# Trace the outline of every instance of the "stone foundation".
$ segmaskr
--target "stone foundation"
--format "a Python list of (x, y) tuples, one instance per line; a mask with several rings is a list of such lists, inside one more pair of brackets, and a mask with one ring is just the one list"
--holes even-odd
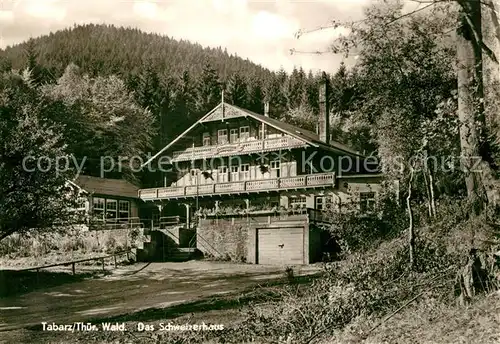
[(245, 218), (240, 219), (236, 218), (228, 219), (205, 219), (201, 220), (197, 229), (197, 248), (207, 257), (214, 257), (242, 262), (246, 261), (247, 253), (247, 242), (249, 223), (249, 219)]

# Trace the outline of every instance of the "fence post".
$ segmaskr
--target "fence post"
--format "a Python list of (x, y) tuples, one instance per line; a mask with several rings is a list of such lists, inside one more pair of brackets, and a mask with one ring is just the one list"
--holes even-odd
[(36, 277), (37, 287), (39, 284), (39, 269), (36, 269)]
[(72, 274), (75, 275), (75, 262), (73, 262), (72, 265)]
[(132, 229), (127, 229), (125, 234), (126, 236), (126, 242), (125, 249), (128, 249), (128, 244), (129, 246), (128, 241), (128, 237), (129, 233), (131, 230)]
[(116, 269), (117, 267), (117, 262), (116, 255), (112, 256), (114, 257), (114, 263)]
[(129, 251), (128, 250), (126, 251), (127, 261), (130, 261), (129, 256)]
[(104, 258), (100, 259), (102, 260), (102, 267), (104, 273), (105, 271), (105, 259)]

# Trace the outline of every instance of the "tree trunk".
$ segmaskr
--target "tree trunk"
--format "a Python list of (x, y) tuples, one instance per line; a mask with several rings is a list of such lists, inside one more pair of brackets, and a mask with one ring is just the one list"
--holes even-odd
[(487, 201), (486, 192), (477, 162), (482, 160), (480, 149), (481, 137), (484, 133), (484, 112), (482, 104), (483, 94), (482, 65), (482, 48), (474, 42), (474, 33), (481, 37), (481, 11), (480, 2), (460, 0), (461, 9), (460, 14), (460, 27), (457, 36), (458, 81), (458, 112), (460, 124), (460, 139), (462, 159), (462, 167), (465, 173), (465, 178), (468, 196), (479, 212)]
[(424, 169), (423, 174), (424, 182), (426, 190), (427, 196), (427, 204), (429, 217), (432, 218), (433, 216), (433, 211), (431, 201), (431, 195), (429, 182), (427, 178), (427, 169)]
[(434, 216), (436, 216), (436, 206), (435, 199), (434, 184), (434, 180), (432, 172), (432, 170), (428, 169), (429, 180), (429, 184), (431, 201), (431, 207), (433, 215)]
[(500, 136), (500, 65), (498, 62), (500, 59), (500, 0), (483, 0), (482, 15), (483, 42), (493, 53), (495, 58), (490, 58), (486, 57), (483, 61), (483, 70), (485, 94), (485, 101), (486, 119), (487, 123), (490, 128), (495, 128), (497, 137)]
[(409, 217), (408, 240), (409, 238), (409, 264), (411, 269), (414, 265), (414, 250), (415, 242), (414, 233), (413, 216), (413, 212), (411, 206), (412, 186), (414, 175), (414, 170), (413, 166), (410, 166), (410, 178), (408, 184), (408, 194), (406, 200), (406, 204)]
[[(499, 62), (500, 58), (500, 0), (483, 0), (482, 13), (483, 41), (485, 45), (492, 52), (483, 61), (483, 79), (485, 92), (484, 97), (486, 124), (488, 128), (488, 132), (497, 145), (500, 144), (500, 66)], [(492, 183), (487, 193), (489, 202), (496, 204), (500, 204), (500, 187), (498, 177), (493, 175)], [(499, 162), (497, 159), (494, 172), (498, 172), (498, 166)]]

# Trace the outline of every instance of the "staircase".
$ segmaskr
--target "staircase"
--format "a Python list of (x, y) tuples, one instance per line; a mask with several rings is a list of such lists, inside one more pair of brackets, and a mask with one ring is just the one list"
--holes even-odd
[(197, 248), (178, 248), (175, 250), (170, 252), (169, 256), (168, 257), (168, 261), (175, 262), (181, 262), (190, 260), (195, 258), (199, 256), (199, 252)]
[(183, 240), (179, 239), (179, 233), (186, 231), (182, 226), (174, 226), (170, 228), (155, 228), (146, 232), (143, 236), (143, 239), (135, 250), (137, 261), (146, 262), (181, 262), (202, 257), (202, 253), (196, 248), (196, 238), (195, 231), (188, 233), (192, 236), (186, 241), (186, 235), (182, 235)]

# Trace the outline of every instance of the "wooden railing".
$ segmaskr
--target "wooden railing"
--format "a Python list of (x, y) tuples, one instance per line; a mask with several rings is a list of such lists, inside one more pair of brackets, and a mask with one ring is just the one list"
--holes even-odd
[(172, 161), (186, 161), (212, 157), (227, 156), (250, 152), (260, 152), (263, 150), (270, 150), (284, 148), (288, 149), (291, 148), (301, 147), (305, 144), (300, 140), (293, 137), (280, 137), (278, 138), (273, 138), (262, 140), (251, 140), (234, 143), (227, 143), (219, 145), (195, 147), (184, 149), (186, 150), (173, 152), (172, 157)]
[(159, 224), (160, 228), (164, 228), (168, 226), (177, 225), (179, 225), (185, 223), (185, 218), (180, 216), (168, 216), (164, 217), (161, 217), (159, 220)]
[(89, 228), (92, 230), (108, 230), (121, 229), (125, 229), (144, 228), (144, 223), (137, 217), (132, 217), (130, 218), (104, 219), (99, 219), (95, 218), (91, 220)]
[(330, 223), (331, 221), (331, 215), (326, 212), (320, 210), (309, 208), (307, 208), (308, 217), (310, 222)]
[(128, 261), (130, 261), (130, 255), (135, 255), (135, 253), (130, 249), (122, 251), (118, 252), (109, 255), (76, 260), (72, 261), (41, 266), (30, 268), (22, 269), (16, 271), (36, 271), (37, 275), (41, 269), (50, 268), (60, 266), (70, 266), (71, 264), (72, 270), (72, 274), (75, 275), (76, 273), (76, 264), (79, 263), (94, 261), (101, 261), (102, 270), (105, 271), (105, 259), (113, 258), (115, 269), (118, 264), (117, 257), (120, 256), (126, 255)]
[(197, 185), (193, 185), (182, 187), (172, 187), (148, 189), (143, 189), (139, 190), (139, 198), (146, 200), (165, 199), (189, 196), (220, 194), (226, 194), (248, 192), (259, 192), (277, 190), (283, 190), (299, 188), (318, 187), (333, 187), (335, 184), (335, 173), (320, 173), (318, 174), (269, 179), (264, 179), (248, 181), (243, 181)]

